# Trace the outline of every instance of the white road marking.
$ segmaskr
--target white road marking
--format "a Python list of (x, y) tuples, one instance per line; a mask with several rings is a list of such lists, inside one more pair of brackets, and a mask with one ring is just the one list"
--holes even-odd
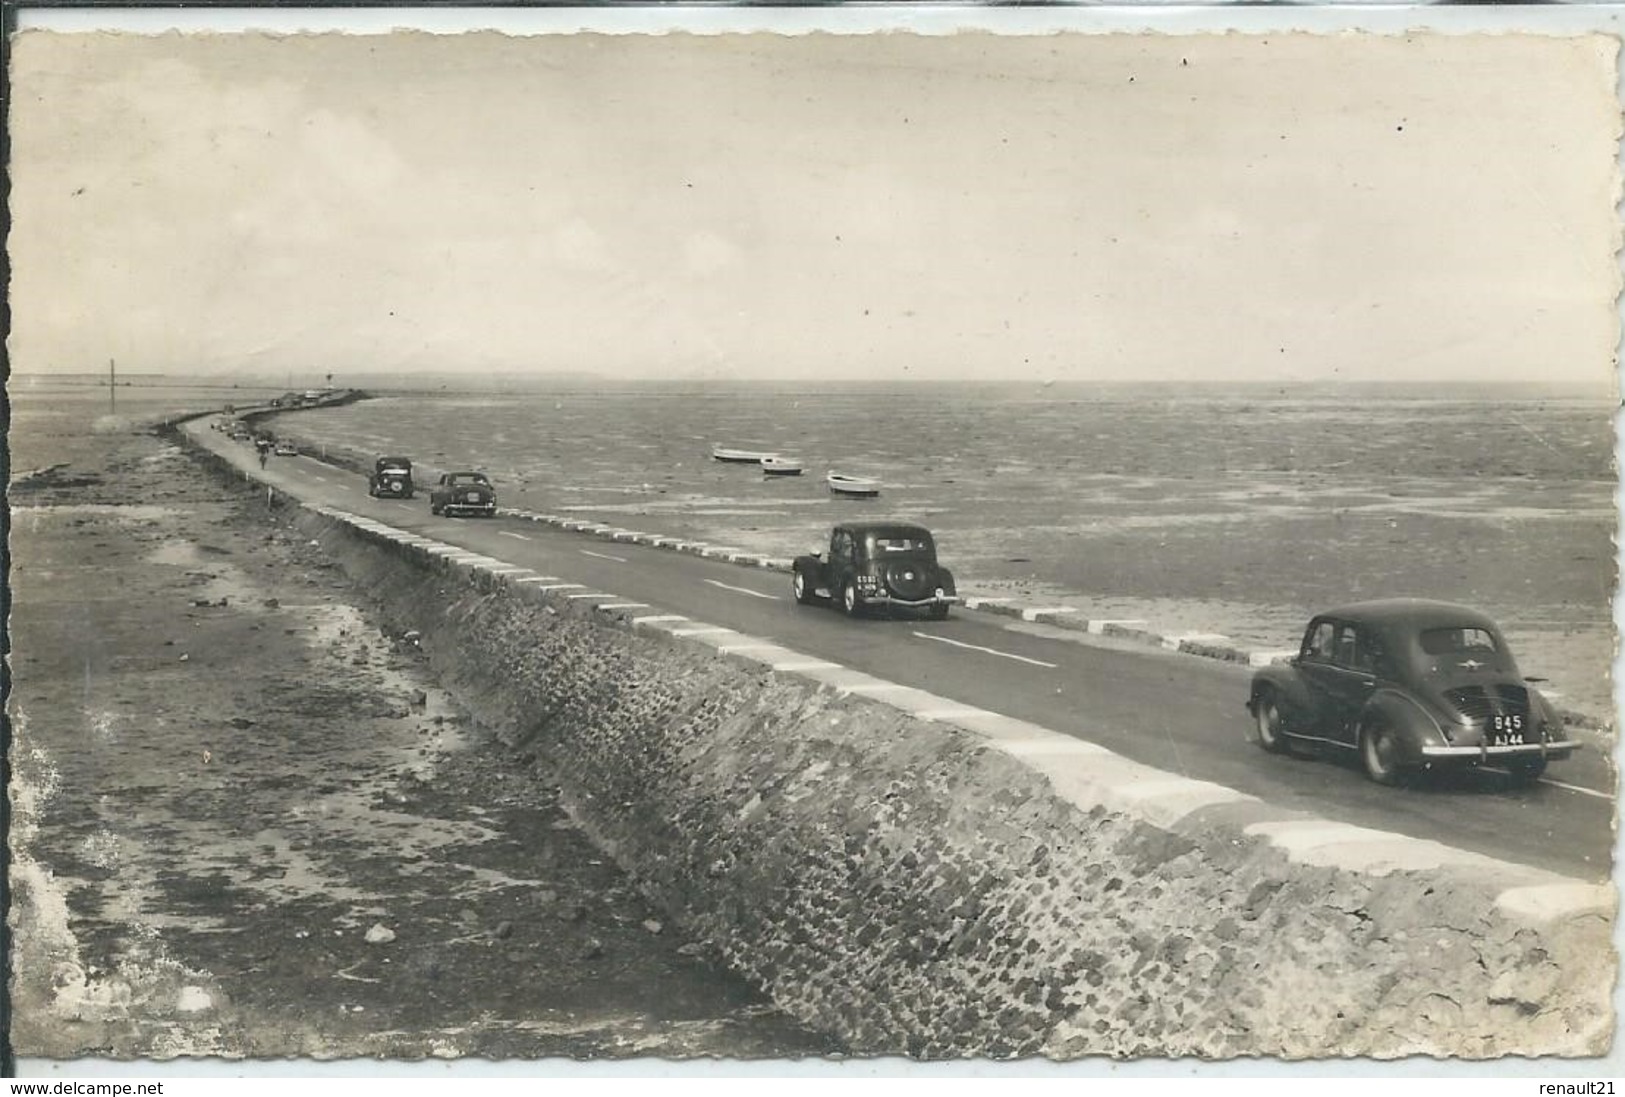
[(594, 557), (623, 563), (627, 562), (628, 559), (612, 555), (599, 553), (588, 550), (577, 550), (582, 554)]
[(549, 576), (533, 576), (516, 580), (517, 583), (546, 583), (556, 581), (559, 577)]
[(649, 615), (633, 618), (633, 624), (639, 624), (690, 620), (686, 616), (666, 614), (668, 615)]
[(512, 538), (524, 540), (528, 541), (531, 540), (528, 536), (514, 532), (504, 530), (498, 531), (499, 535), (508, 536)]
[(986, 647), (953, 640), (945, 637), (914, 631), (913, 635), (920, 638), (944, 643), (961, 648), (974, 650), (1005, 658), (1052, 669), (1056, 668), (1057, 664), (1031, 658)]
[(769, 664), (773, 671), (804, 671), (818, 669), (836, 668), (843, 669), (839, 664), (826, 660), (811, 658), (796, 658)]
[(602, 610), (619, 609), (649, 608), (649, 604), (637, 602), (616, 602), (598, 606), (597, 608)]
[(593, 598), (611, 598), (616, 597), (612, 594), (599, 592), (587, 592), (583, 593), (570, 594), (566, 596), (568, 600), (586, 599)]
[(576, 583), (555, 583), (538, 587), (538, 589), (544, 592), (548, 592), (571, 589), (580, 589), (584, 587), (584, 584)]
[(1566, 790), (1596, 797), (1607, 800), (1612, 800), (1613, 796), (1609, 793), (1580, 786), (1565, 783), (1547, 778), (1542, 778), (1538, 783), (1551, 785)]
[(704, 579), (703, 582), (724, 589), (767, 600), (780, 600), (777, 596), (763, 593), (747, 588), (732, 585), (712, 579)]
[(392, 504), (402, 509), (413, 510), (417, 508), (411, 507), (404, 503), (398, 502), (393, 502)]

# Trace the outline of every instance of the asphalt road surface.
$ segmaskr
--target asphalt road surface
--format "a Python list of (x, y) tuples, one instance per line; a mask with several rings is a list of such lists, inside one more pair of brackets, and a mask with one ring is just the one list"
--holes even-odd
[[(1395, 832), (1591, 880), (1609, 878), (1613, 846), (1614, 782), (1608, 757), (1589, 748), (1550, 768), (1546, 779), (1529, 788), (1514, 788), (1497, 770), (1468, 771), (1437, 777), (1410, 788), (1384, 788), (1366, 780), (1354, 760), (1269, 755), (1246, 740), (1251, 720), (1244, 707), (1251, 671), (1236, 665), (959, 609), (945, 622), (909, 616), (848, 620), (835, 609), (795, 604), (788, 575), (635, 544), (614, 543), (518, 519), (462, 519), (431, 516), (426, 490), (407, 502), (370, 498), (365, 478), (306, 457), (276, 457), (261, 476), (293, 495), (491, 556), (597, 592), (772, 641), (791, 649), (1096, 743), (1133, 760), (1176, 774), (1217, 783), (1285, 807), (1352, 824)], [(185, 428), (204, 443), (247, 467), (256, 462), (250, 446), (231, 441), (199, 419)]]

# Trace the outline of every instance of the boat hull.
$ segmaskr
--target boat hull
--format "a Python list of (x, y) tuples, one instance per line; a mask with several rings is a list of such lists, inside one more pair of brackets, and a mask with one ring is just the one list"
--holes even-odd
[(827, 487), (831, 493), (839, 496), (865, 498), (877, 496), (881, 488), (879, 481), (867, 478), (845, 476), (831, 472), (826, 478)]
[(766, 458), (775, 456), (772, 452), (736, 449), (721, 447), (712, 447), (712, 458), (723, 463), (759, 464)]

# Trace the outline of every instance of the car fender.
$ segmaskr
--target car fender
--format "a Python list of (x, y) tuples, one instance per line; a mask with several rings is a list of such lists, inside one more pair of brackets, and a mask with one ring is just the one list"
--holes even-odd
[(1380, 687), (1367, 701), (1360, 713), (1358, 725), (1361, 729), (1379, 721), (1390, 729), (1408, 764), (1419, 764), (1424, 761), (1423, 746), (1445, 746), (1450, 745), (1437, 718), (1418, 699), (1400, 690), (1389, 687)]
[(941, 588), (944, 594), (948, 596), (953, 596), (957, 595), (954, 576), (948, 568), (938, 566), (936, 586)]
[(792, 571), (804, 575), (808, 584), (815, 588), (824, 586), (824, 562), (816, 555), (808, 554), (793, 558)]
[(1527, 686), (1532, 702), (1531, 708), (1539, 712), (1542, 727), (1549, 738), (1562, 739), (1565, 734), (1565, 723), (1562, 715), (1554, 704), (1543, 693), (1532, 686)]
[(1260, 668), (1254, 674), (1247, 704), (1248, 710), (1256, 716), (1258, 699), (1266, 689), (1273, 690), (1279, 700), (1279, 705), (1286, 720), (1301, 729), (1306, 729), (1315, 722), (1315, 707), (1311, 692), (1297, 668), (1290, 664), (1276, 664)]

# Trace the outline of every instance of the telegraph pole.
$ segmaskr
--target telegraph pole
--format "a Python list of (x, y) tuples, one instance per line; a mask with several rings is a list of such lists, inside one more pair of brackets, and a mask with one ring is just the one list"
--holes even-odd
[(116, 414), (116, 392), (115, 361), (111, 357), (109, 360), (109, 415)]

